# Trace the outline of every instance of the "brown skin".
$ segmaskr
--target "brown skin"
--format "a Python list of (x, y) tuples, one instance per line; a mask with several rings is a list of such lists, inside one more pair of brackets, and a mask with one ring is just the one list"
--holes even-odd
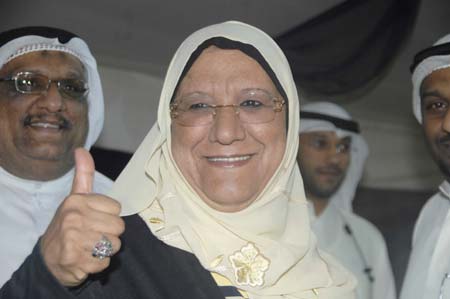
[(440, 70), (434, 71), (423, 80), (420, 90), (421, 100), (421, 107), (423, 122), (423, 129), (426, 140), (433, 157), (442, 172), (445, 176), (447, 181), (450, 181), (450, 108), (450, 68), (446, 68)]
[[(212, 124), (194, 127), (188, 127), (178, 124), (176, 120), (172, 120), (172, 150), (173, 156), (184, 177), (200, 196), (206, 204), (219, 211), (226, 212), (234, 212), (242, 210), (249, 206), (256, 199), (278, 167), (284, 154), (286, 142), (285, 110), (276, 113), (274, 121), (260, 124), (246, 124), (241, 122), (232, 108), (219, 109)], [(254, 59), (237, 50), (224, 50), (213, 47), (204, 50), (180, 83), (176, 99), (194, 93), (202, 93), (213, 97), (216, 105), (235, 104), (237, 94), (245, 89), (252, 88), (263, 89), (275, 96), (281, 98), (275, 86), (268, 75)], [(218, 158), (240, 157), (245, 159), (236, 162), (228, 161), (211, 161), (213, 157)]]
[[(63, 97), (53, 82), (48, 91), (38, 95), (26, 95), (17, 92), (11, 82), (0, 82), (0, 166), (16, 176), (27, 179), (45, 181), (58, 178), (70, 170), (74, 165), (74, 153), (76, 148), (84, 145), (88, 130), (88, 106), (86, 101)], [(41, 254), (49, 270), (60, 283), (66, 286), (76, 286), (83, 282), (89, 274), (103, 271), (109, 264), (110, 258), (100, 260), (91, 256), (92, 246), (104, 235), (111, 241), (115, 252), (121, 247), (119, 236), (124, 230), (124, 221), (119, 217), (120, 204), (113, 199), (92, 193), (92, 189), (95, 169), (92, 158), (86, 150), (79, 148), (76, 153), (77, 166), (71, 194), (63, 201), (46, 231), (40, 240)], [(29, 71), (41, 73), (52, 79), (79, 78), (86, 80), (85, 71), (80, 61), (71, 55), (55, 51), (42, 51), (27, 54), (12, 60), (0, 70), (0, 78), (10, 77), (22, 71)]]
[(312, 201), (314, 206), (316, 215), (320, 215), (326, 207), (329, 199), (337, 190), (345, 177), (350, 161), (350, 153), (351, 137), (339, 138), (335, 132), (327, 131), (301, 133), (299, 136), (300, 145), (297, 159), (303, 179), (307, 198)]
[[(21, 94), (16, 91), (12, 82), (0, 82), (0, 134), (2, 138), (0, 144), (0, 166), (13, 175), (26, 179), (44, 181), (55, 179), (63, 175), (74, 166), (73, 153), (75, 148), (83, 146), (85, 142), (88, 130), (88, 106), (86, 100), (82, 101), (64, 97), (59, 92), (56, 85), (52, 83), (48, 91), (42, 94), (34, 95)], [(0, 71), (0, 77), (5, 78), (13, 76), (19, 72), (30, 71), (44, 74), (51, 79), (74, 78), (87, 79), (84, 68), (79, 60), (70, 54), (56, 51), (40, 51), (22, 55), (5, 64)], [(57, 125), (58, 129), (39, 126), (45, 124)]]
[(67, 286), (76, 286), (80, 284), (91, 274), (100, 272), (109, 266), (110, 257), (100, 260), (92, 256), (92, 247), (105, 235), (112, 243), (114, 254), (118, 252), (121, 246), (120, 236), (125, 228), (124, 222), (119, 216), (121, 208), (120, 204), (113, 199), (102, 195), (92, 193), (95, 169), (93, 160), (88, 151), (82, 148), (75, 150), (76, 163), (75, 168), (75, 175), (71, 193), (60, 206), (46, 231), (40, 240), (41, 253), (48, 269), (61, 284)]

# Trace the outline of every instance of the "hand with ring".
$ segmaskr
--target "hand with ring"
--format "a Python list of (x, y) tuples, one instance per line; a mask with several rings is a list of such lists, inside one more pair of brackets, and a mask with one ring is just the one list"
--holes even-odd
[(97, 242), (94, 246), (92, 250), (92, 256), (95, 257), (99, 258), (101, 260), (107, 257), (111, 257), (113, 254), (113, 250), (112, 243), (106, 236), (102, 236), (101, 240)]
[(121, 244), (119, 237), (125, 229), (124, 221), (119, 216), (121, 208), (119, 203), (113, 199), (103, 195), (92, 193), (93, 180), (95, 171), (93, 160), (89, 153), (83, 149), (76, 149), (75, 154), (75, 174), (71, 194), (62, 202), (49, 226), (40, 241), (40, 248), (45, 263), (50, 271), (63, 286), (75, 286), (80, 284), (91, 274), (101, 272), (109, 266), (111, 256), (119, 251)]

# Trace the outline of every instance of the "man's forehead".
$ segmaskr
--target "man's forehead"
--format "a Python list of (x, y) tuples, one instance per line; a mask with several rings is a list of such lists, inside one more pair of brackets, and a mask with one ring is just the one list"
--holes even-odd
[(341, 141), (351, 141), (351, 137), (350, 133), (346, 134), (338, 134), (338, 132), (333, 130), (325, 130), (321, 131), (313, 131), (301, 132), (300, 135), (301, 136), (303, 135), (311, 137), (315, 137), (330, 138), (335, 139)]
[(84, 76), (86, 72), (85, 67), (79, 59), (71, 54), (60, 51), (42, 50), (44, 51), (37, 51), (24, 54), (13, 59), (0, 68), (0, 74), (4, 76), (11, 75), (20, 71), (33, 71), (40, 72), (38, 71), (51, 72), (64, 72), (65, 74), (77, 76)]
[(450, 78), (450, 67), (447, 67), (439, 69), (433, 71), (425, 77), (421, 83), (420, 87), (421, 91), (424, 87), (429, 87), (426, 85), (430, 85), (430, 84), (435, 82), (436, 79), (442, 79), (449, 80)]

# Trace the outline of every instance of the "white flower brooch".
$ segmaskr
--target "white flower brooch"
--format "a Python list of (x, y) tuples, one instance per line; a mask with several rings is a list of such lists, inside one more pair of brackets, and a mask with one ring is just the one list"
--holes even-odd
[(247, 245), (243, 247), (238, 251), (237, 251), (232, 255), (228, 257), (230, 261), (234, 270), (235, 276), (236, 281), (238, 285), (249, 285), (253, 287), (260, 286), (264, 284), (264, 275), (269, 267), (270, 261), (262, 255), (256, 247), (252, 243), (248, 243)]

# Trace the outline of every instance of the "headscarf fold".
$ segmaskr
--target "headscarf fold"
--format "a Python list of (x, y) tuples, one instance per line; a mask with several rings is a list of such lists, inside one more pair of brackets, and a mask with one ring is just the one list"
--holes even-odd
[[(191, 252), (196, 256), (204, 268), (228, 278), (236, 287), (246, 291), (251, 298), (353, 298), (354, 278), (327, 255), (317, 250), (315, 236), (311, 233), (302, 180), (296, 162), (298, 144), (299, 112), (298, 96), (288, 63), (282, 51), (268, 35), (256, 28), (236, 21), (231, 21), (206, 27), (194, 33), (183, 42), (175, 54), (169, 66), (161, 94), (157, 122), (150, 131), (114, 185), (110, 196), (122, 202), (122, 213), (126, 215), (139, 213), (152, 231), (158, 238), (169, 245)], [(282, 161), (270, 181), (252, 204), (239, 212), (227, 213), (217, 211), (205, 204), (183, 176), (173, 158), (171, 151), (171, 124), (169, 105), (186, 64), (196, 49), (206, 41), (216, 37), (253, 46), (264, 58), (280, 83), (288, 101), (288, 131), (279, 134), (287, 134), (287, 144)]]
[[(336, 126), (333, 122), (323, 119), (303, 118), (301, 124), (299, 133), (307, 132), (328, 131), (335, 132), (340, 139), (349, 136), (352, 138), (351, 145), (350, 163), (344, 179), (338, 190), (334, 193), (330, 199), (330, 203), (334, 204), (338, 207), (346, 211), (352, 211), (352, 203), (356, 189), (363, 174), (364, 168), (369, 152), (368, 146), (364, 138), (358, 133), (343, 127)], [(316, 102), (303, 105), (301, 112), (310, 112), (332, 117), (343, 120), (352, 121), (352, 118), (349, 113), (339, 106), (330, 102)]]
[(38, 51), (58, 51), (67, 53), (76, 57), (83, 65), (87, 71), (89, 91), (87, 98), (89, 109), (88, 114), (89, 126), (88, 133), (84, 147), (88, 149), (93, 145), (98, 138), (103, 128), (104, 114), (104, 102), (102, 88), (96, 61), (85, 42), (73, 33), (60, 29), (48, 27), (23, 27), (6, 31), (0, 34), (0, 68), (13, 59), (25, 54)]

